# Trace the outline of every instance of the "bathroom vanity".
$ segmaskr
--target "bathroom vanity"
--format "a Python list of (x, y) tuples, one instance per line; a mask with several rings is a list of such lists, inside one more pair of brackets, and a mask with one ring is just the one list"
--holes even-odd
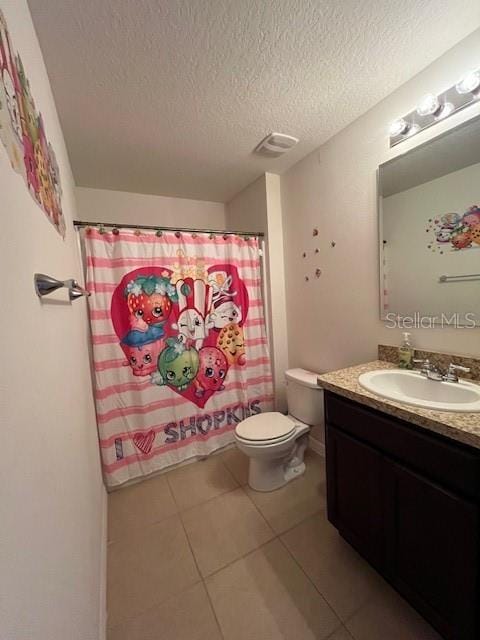
[[(328, 517), (343, 537), (365, 557), (446, 639), (453, 640), (472, 640), (480, 638), (480, 414), (447, 414), (386, 402), (358, 387), (358, 373), (367, 370), (368, 365), (321, 376), (318, 382), (325, 390), (326, 449)], [(370, 363), (374, 368), (383, 363), (378, 363)]]

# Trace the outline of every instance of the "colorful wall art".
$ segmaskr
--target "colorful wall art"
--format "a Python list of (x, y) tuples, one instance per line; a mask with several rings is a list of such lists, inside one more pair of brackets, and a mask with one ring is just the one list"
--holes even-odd
[(441, 254), (448, 250), (458, 251), (475, 248), (480, 248), (480, 208), (476, 205), (472, 205), (465, 213), (461, 214), (450, 212), (434, 218), (429, 219), (426, 231), (431, 236), (427, 247), (434, 252), (438, 252)]
[(58, 167), (53, 149), (47, 139), (41, 114), (37, 112), (35, 104), (20, 56), (14, 53), (5, 19), (0, 9), (0, 139), (7, 152), (12, 168), (22, 176), (31, 195), (61, 235), (65, 237), (65, 223), (61, 205), (62, 192)]

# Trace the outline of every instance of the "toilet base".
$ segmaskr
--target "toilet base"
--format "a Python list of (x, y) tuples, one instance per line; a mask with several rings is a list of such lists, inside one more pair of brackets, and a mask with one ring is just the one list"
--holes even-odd
[(304, 462), (303, 462), (298, 465), (294, 467), (290, 467), (286, 469), (285, 474), (286, 483), (299, 477), (304, 474), (306, 470), (306, 466)]
[(303, 460), (309, 436), (305, 435), (298, 438), (292, 453), (288, 458), (271, 460), (262, 458), (256, 458), (250, 457), (248, 484), (254, 490), (264, 492), (269, 492), (280, 488), (289, 482), (301, 476), (306, 471), (306, 466)]

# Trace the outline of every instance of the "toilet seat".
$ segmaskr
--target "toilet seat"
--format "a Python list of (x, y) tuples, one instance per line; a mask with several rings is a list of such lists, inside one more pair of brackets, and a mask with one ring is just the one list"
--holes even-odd
[(290, 436), (276, 439), (256, 441), (243, 439), (237, 435), (235, 435), (235, 438), (238, 443), (242, 444), (251, 448), (260, 449), (264, 448), (267, 449), (271, 448), (275, 445), (281, 445), (294, 439), (295, 434), (288, 435)]
[(236, 426), (235, 431), (237, 438), (253, 446), (257, 445), (259, 446), (282, 442), (291, 438), (296, 432), (296, 425), (290, 418), (278, 412), (266, 412), (268, 413), (258, 414), (245, 419)]

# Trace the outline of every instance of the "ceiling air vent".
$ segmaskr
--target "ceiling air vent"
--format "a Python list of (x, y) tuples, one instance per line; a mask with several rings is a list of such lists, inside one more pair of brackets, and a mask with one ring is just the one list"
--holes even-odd
[(271, 133), (264, 138), (257, 146), (254, 151), (262, 155), (273, 157), (278, 156), (286, 152), (298, 143), (300, 140), (295, 137), (280, 133)]

